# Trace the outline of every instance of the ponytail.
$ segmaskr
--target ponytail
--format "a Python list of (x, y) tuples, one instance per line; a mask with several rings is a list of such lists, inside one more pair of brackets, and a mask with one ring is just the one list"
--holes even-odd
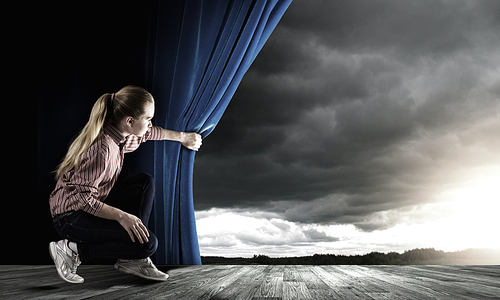
[(145, 113), (145, 108), (148, 103), (153, 103), (154, 99), (150, 93), (141, 87), (130, 85), (124, 87), (116, 93), (110, 94), (105, 94), (98, 99), (94, 105), (88, 122), (70, 146), (66, 155), (56, 171), (56, 180), (61, 179), (64, 174), (74, 169), (76, 170), (80, 165), (83, 155), (94, 142), (101, 132), (105, 121), (113, 125), (117, 124), (121, 120), (129, 115), (134, 118), (138, 118)]
[(83, 155), (94, 142), (99, 135), (103, 127), (105, 121), (107, 117), (108, 105), (111, 102), (112, 94), (104, 94), (97, 100), (92, 109), (89, 120), (76, 138), (71, 144), (66, 155), (56, 171), (56, 180), (60, 179), (65, 173), (73, 169), (77, 169), (80, 165)]

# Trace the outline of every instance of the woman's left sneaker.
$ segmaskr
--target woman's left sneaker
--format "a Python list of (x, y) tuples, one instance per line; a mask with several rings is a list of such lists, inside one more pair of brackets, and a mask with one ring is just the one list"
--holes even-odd
[(165, 281), (168, 279), (169, 275), (159, 271), (156, 267), (152, 262), (150, 258), (145, 258), (147, 259), (131, 260), (119, 259), (114, 266), (116, 270), (129, 274), (135, 275), (141, 277), (145, 279), (159, 281)]
[(76, 273), (77, 268), (81, 263), (78, 254), (74, 253), (68, 246), (68, 240), (64, 239), (57, 242), (51, 242), (49, 245), (49, 249), (50, 255), (54, 262), (57, 270), (57, 272), (60, 278), (69, 283), (83, 283), (84, 279)]

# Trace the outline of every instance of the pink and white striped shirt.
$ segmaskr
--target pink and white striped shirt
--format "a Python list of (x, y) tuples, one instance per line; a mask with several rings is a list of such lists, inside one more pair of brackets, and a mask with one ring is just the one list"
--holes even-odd
[(153, 126), (141, 137), (130, 135), (126, 137), (115, 127), (105, 122), (102, 133), (84, 154), (79, 169), (67, 171), (58, 181), (54, 190), (50, 196), (50, 208), (52, 216), (66, 212), (82, 210), (97, 216), (103, 205), (103, 202), (110, 192), (115, 183), (122, 168), (123, 163), (124, 153), (131, 152), (135, 150), (144, 142), (148, 140), (161, 140), (163, 133), (162, 128)]

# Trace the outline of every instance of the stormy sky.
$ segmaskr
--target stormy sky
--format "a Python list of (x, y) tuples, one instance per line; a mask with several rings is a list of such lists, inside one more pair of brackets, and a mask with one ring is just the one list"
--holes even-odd
[(243, 80), (225, 114), (213, 133), (205, 139), (195, 161), (194, 196), (201, 255), (244, 256), (263, 254), (274, 256), (311, 255), (315, 253), (366, 253), (372, 251), (400, 251), (417, 247), (432, 247), (450, 251), (472, 247), (500, 248), (499, 240), (482, 233), (500, 224), (493, 212), (500, 209), (500, 35), (500, 1), (398, 1), (340, 1), (294, 0)]

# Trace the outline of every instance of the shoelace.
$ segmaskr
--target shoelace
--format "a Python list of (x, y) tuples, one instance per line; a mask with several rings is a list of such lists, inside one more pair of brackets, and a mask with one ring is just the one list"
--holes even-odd
[(150, 267), (156, 270), (157, 269), (156, 267), (152, 262), (150, 258), (147, 258), (143, 260), (150, 266), (148, 267)]
[(76, 274), (77, 269), (81, 262), (79, 258), (78, 254), (74, 253), (72, 253), (72, 256), (73, 264), (71, 268), (71, 273)]

